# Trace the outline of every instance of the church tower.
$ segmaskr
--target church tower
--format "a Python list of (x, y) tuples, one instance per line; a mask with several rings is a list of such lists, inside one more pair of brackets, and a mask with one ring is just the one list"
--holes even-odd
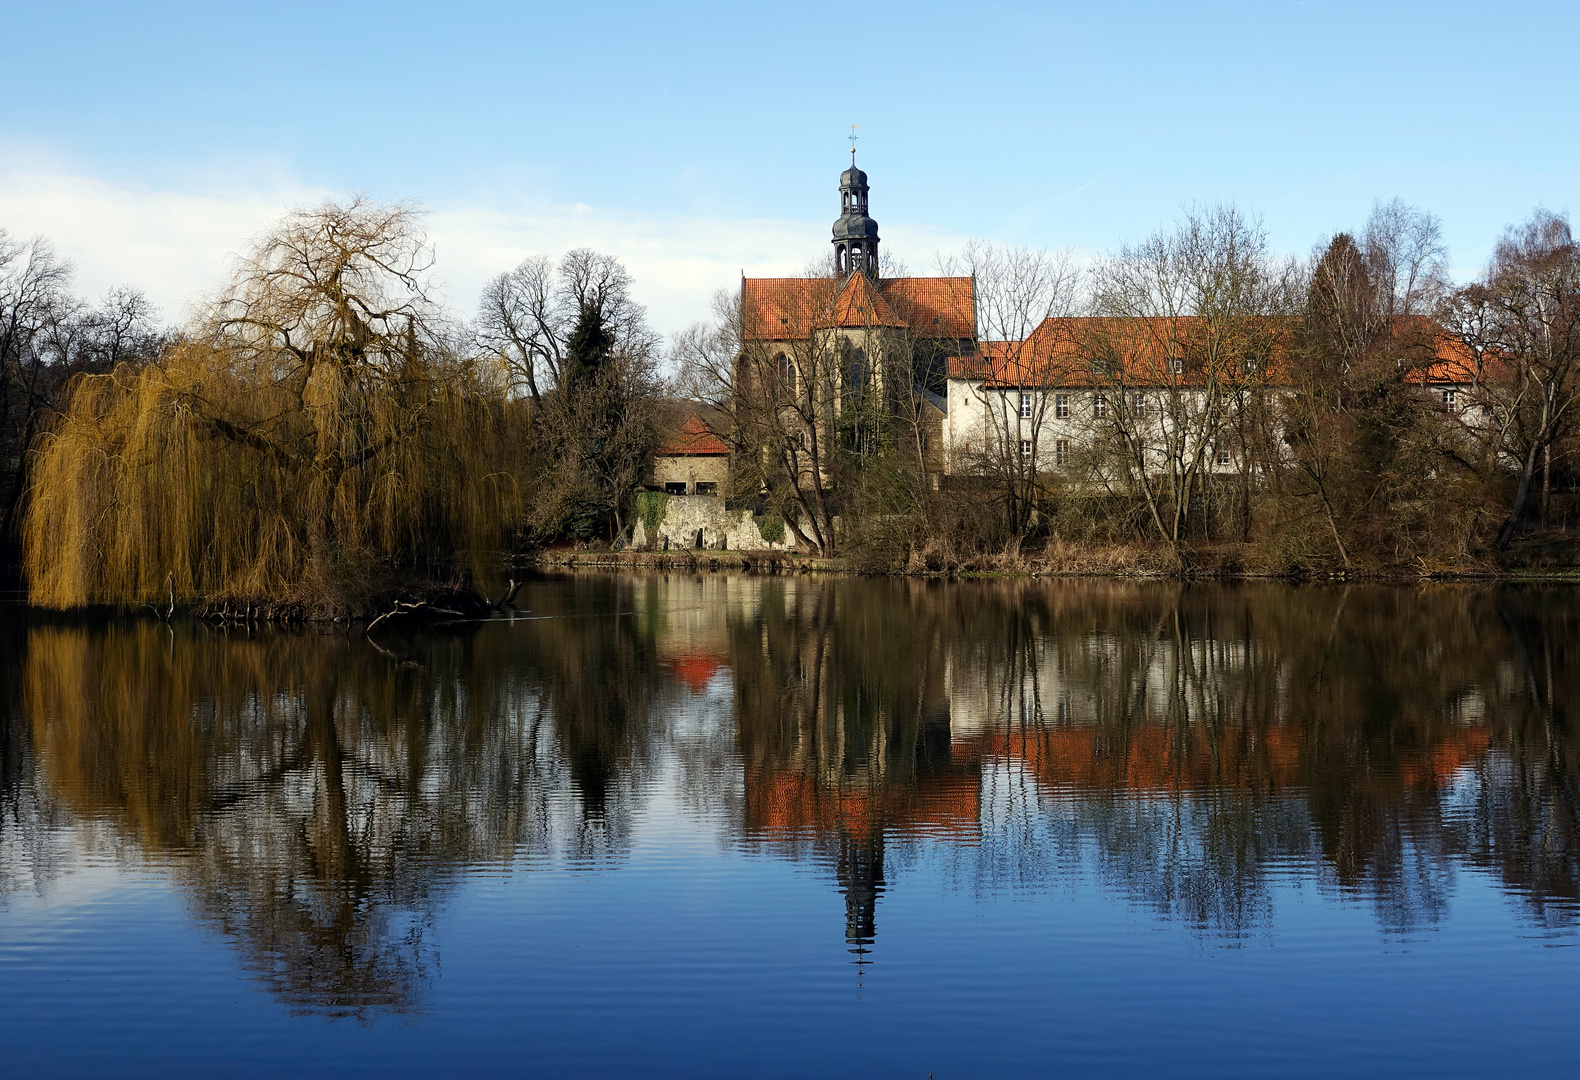
[(852, 165), (840, 176), (841, 215), (833, 227), (833, 243), (835, 250), (835, 271), (842, 277), (858, 271), (875, 280), (878, 272), (878, 223), (868, 216), (868, 186), (866, 173), (856, 167), (852, 150)]

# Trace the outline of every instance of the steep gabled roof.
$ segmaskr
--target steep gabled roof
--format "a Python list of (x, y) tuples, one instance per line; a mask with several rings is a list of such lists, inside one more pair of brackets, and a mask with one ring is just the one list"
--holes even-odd
[(728, 446), (708, 428), (701, 418), (693, 414), (671, 438), (657, 451), (656, 456), (664, 457), (685, 456), (714, 456), (730, 454)]
[(858, 273), (850, 276), (839, 292), (834, 305), (832, 324), (841, 328), (882, 327), (904, 327), (908, 324), (898, 316), (893, 307), (878, 288), (863, 274)]

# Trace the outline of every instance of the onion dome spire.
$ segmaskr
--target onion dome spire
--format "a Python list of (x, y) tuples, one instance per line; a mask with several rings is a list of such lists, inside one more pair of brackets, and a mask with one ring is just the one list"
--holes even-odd
[(853, 125), (851, 166), (840, 175), (841, 215), (833, 225), (833, 243), (835, 250), (835, 269), (837, 274), (844, 276), (859, 271), (875, 279), (878, 269), (878, 223), (868, 215), (868, 199), (869, 187), (866, 174), (855, 165), (855, 125)]

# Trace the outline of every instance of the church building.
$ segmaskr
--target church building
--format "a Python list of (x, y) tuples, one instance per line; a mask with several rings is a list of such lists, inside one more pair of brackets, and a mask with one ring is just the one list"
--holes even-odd
[(853, 162), (839, 177), (840, 216), (833, 223), (831, 273), (789, 278), (743, 278), (741, 284), (743, 346), (783, 400), (802, 409), (808, 422), (831, 423), (860, 399), (917, 417), (932, 435), (923, 441), (936, 448), (946, 410), (949, 357), (975, 354), (975, 284), (970, 277), (889, 276), (885, 274), (878, 223), (870, 216), (868, 176), (857, 165)]

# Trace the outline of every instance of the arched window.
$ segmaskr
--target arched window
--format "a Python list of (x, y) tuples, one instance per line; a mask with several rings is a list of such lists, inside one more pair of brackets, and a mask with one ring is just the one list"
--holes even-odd
[(848, 384), (851, 390), (858, 393), (864, 389), (867, 383), (868, 376), (866, 355), (864, 349), (857, 348), (850, 354), (848, 366)]

